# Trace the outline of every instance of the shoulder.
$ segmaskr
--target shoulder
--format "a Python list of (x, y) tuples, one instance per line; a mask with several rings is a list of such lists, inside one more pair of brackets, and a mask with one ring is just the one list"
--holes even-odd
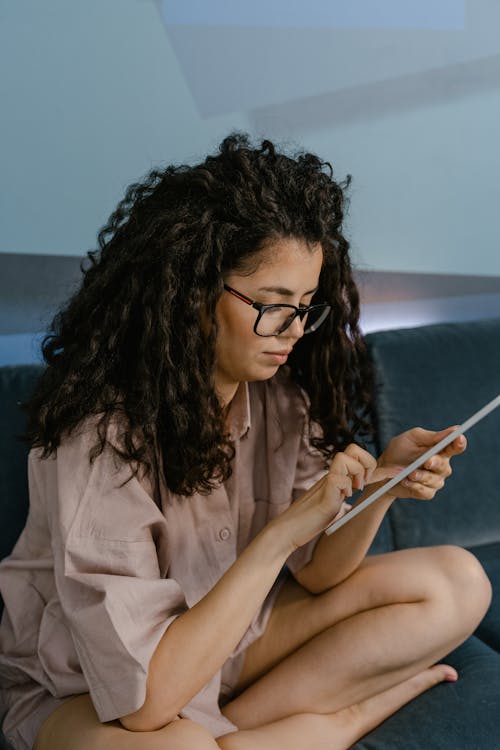
[(63, 439), (52, 457), (43, 458), (42, 449), (32, 448), (29, 457), (30, 499), (42, 504), (66, 537), (71, 529), (79, 538), (100, 536), (108, 539), (135, 540), (141, 537), (145, 529), (161, 520), (157, 502), (148, 479), (134, 471), (131, 464), (121, 459), (114, 448), (119, 448), (122, 434), (120, 424), (116, 422), (107, 426), (103, 450), (93, 457), (94, 449), (99, 440), (98, 416), (87, 419)]
[(100, 463), (110, 464), (110, 458), (115, 457), (112, 463), (117, 470), (119, 469), (116, 452), (112, 448), (120, 448), (121, 442), (119, 424), (115, 421), (107, 425), (103, 431), (100, 425), (100, 415), (93, 415), (86, 418), (70, 431), (64, 433), (57, 448), (48, 457), (44, 457), (44, 449), (40, 447), (33, 447), (29, 454), (29, 466), (44, 468), (49, 471), (51, 466), (61, 468), (68, 463), (76, 473), (83, 470), (89, 471), (97, 452), (96, 448), (102, 444), (102, 451), (99, 451), (99, 456), (102, 456)]
[(120, 453), (124, 446), (125, 425), (123, 420), (118, 417), (113, 417), (105, 423), (100, 420), (102, 415), (96, 414), (83, 419), (75, 428), (63, 435), (59, 445), (52, 455), (45, 457), (43, 449), (36, 447), (31, 449), (28, 460), (30, 474), (38, 484), (56, 483), (59, 490), (63, 489), (73, 496), (83, 496), (90, 485), (102, 492), (127, 485), (132, 479), (138, 480), (144, 490), (150, 495), (153, 491), (146, 478), (129, 462), (120, 457)]

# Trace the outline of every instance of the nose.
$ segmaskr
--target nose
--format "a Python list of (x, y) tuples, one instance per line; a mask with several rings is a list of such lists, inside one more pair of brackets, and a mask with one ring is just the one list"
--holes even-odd
[(282, 335), (292, 338), (297, 339), (301, 338), (304, 334), (304, 323), (298, 314), (289, 326), (284, 330)]

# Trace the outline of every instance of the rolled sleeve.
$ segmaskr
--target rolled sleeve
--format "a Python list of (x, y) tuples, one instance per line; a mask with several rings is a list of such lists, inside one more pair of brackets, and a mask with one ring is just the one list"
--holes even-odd
[(60, 602), (95, 709), (101, 721), (108, 721), (135, 711), (143, 705), (146, 694), (146, 683), (150, 660), (161, 638), (172, 621), (188, 607), (181, 586), (167, 575), (169, 564), (164, 515), (136, 477), (130, 478), (130, 467), (118, 465), (112, 450), (108, 448), (90, 465), (88, 461), (88, 443), (80, 436), (59, 449), (54, 469), (57, 500), (52, 519), (53, 528), (55, 581)]
[[(139, 579), (119, 573), (87, 573), (68, 570), (60, 582), (59, 591), (62, 606), (69, 624), (81, 667), (100, 720), (107, 721), (135, 711), (143, 705), (146, 695), (146, 682), (150, 660), (161, 638), (172, 621), (186, 608), (183, 595), (175, 581)], [(129, 556), (126, 546), (121, 548), (119, 558), (126, 554), (132, 561), (137, 552), (142, 555), (151, 553), (143, 548)], [(88, 552), (92, 554), (92, 545), (86, 545)]]

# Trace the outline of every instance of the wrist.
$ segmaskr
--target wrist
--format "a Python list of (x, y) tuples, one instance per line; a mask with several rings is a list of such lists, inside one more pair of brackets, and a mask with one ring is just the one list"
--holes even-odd
[[(380, 497), (375, 503), (376, 506), (382, 507), (387, 511), (394, 501), (398, 498), (398, 494), (391, 494), (396, 492), (397, 486)], [(387, 479), (370, 485), (369, 485), (360, 496), (355, 504), (355, 506), (370, 496), (382, 486), (386, 483)]]
[(259, 533), (257, 538), (262, 538), (263, 547), (272, 559), (270, 562), (275, 562), (281, 566), (285, 563), (286, 559), (296, 550), (292, 542), (284, 532), (283, 524), (280, 521), (279, 516), (268, 523)]

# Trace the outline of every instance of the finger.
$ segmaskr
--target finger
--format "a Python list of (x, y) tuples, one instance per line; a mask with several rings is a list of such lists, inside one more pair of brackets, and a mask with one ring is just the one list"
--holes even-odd
[(365, 473), (375, 470), (377, 466), (377, 461), (369, 452), (365, 450), (355, 443), (350, 443), (347, 447), (344, 452), (346, 454), (356, 459), (363, 465), (365, 469)]
[(438, 455), (443, 456), (448, 458), (461, 453), (466, 449), (467, 445), (467, 441), (465, 435), (460, 435), (448, 446), (441, 451)]
[(345, 452), (358, 460), (364, 467), (364, 484), (357, 487), (359, 489), (363, 489), (365, 484), (370, 484), (395, 475), (391, 472), (387, 472), (375, 474), (377, 470), (377, 460), (369, 453), (356, 444), (353, 443), (348, 446)]
[(337, 453), (332, 462), (330, 470), (331, 474), (339, 474), (348, 475), (353, 478), (353, 485), (356, 489), (360, 489), (364, 487), (365, 479), (365, 466), (355, 458), (344, 452)]
[(378, 466), (368, 479), (367, 484), (374, 483), (393, 478), (399, 473), (404, 470), (405, 466)]
[(408, 479), (410, 483), (417, 483), (427, 487), (439, 489), (444, 485), (444, 480), (452, 473), (448, 463), (447, 469), (445, 468), (439, 472), (433, 472), (420, 469), (416, 470), (409, 475), (407, 479)]
[(444, 486), (444, 479), (437, 483), (437, 486), (426, 486), (418, 482), (413, 482), (407, 478), (400, 483), (407, 491), (409, 496), (416, 499), (428, 500), (432, 500), (436, 494), (436, 492)]
[[(335, 500), (340, 492), (340, 499), (343, 500), (347, 497), (351, 497), (353, 493), (353, 480), (349, 475), (330, 472), (326, 477), (326, 481), (329, 491), (330, 489), (329, 496)], [(338, 512), (338, 507), (335, 512)]]
[(418, 472), (425, 472), (425, 471), (445, 477), (451, 476), (452, 471), (450, 463), (450, 457), (446, 457), (440, 453), (427, 460), (421, 467), (417, 467), (417, 469), (409, 475), (411, 479), (415, 479)]
[(431, 447), (435, 445), (452, 432), (457, 429), (458, 425), (455, 425), (439, 431), (428, 430), (423, 428), (417, 427), (409, 430), (409, 433), (417, 445), (424, 447)]
[(451, 473), (451, 469), (449, 467), (450, 458), (463, 452), (467, 446), (467, 441), (464, 435), (457, 437), (452, 443), (427, 461), (423, 466), (427, 469), (433, 471), (437, 471), (446, 473), (448, 467), (449, 472)]
[[(419, 428), (415, 428), (409, 431), (416, 442), (423, 447), (435, 445), (452, 432), (456, 430), (458, 426), (453, 426), (440, 431), (435, 432)], [(455, 455), (462, 453), (467, 447), (467, 441), (464, 435), (459, 435), (447, 446), (440, 451), (437, 455), (447, 459)], [(431, 458), (425, 465), (428, 468), (435, 468)]]
[(451, 473), (450, 459), (445, 457), (440, 454), (437, 454), (424, 463), (420, 469), (425, 470), (435, 473), (446, 474)]
[[(392, 478), (403, 470), (404, 466), (378, 466), (377, 460), (369, 453), (353, 442), (345, 450), (342, 455), (352, 457), (359, 461), (365, 468), (364, 475), (364, 483), (360, 485), (359, 481), (355, 481), (354, 485), (356, 489), (363, 489), (365, 484), (372, 484), (383, 480)], [(354, 475), (353, 471), (348, 472)], [(360, 476), (358, 472), (357, 478)]]

